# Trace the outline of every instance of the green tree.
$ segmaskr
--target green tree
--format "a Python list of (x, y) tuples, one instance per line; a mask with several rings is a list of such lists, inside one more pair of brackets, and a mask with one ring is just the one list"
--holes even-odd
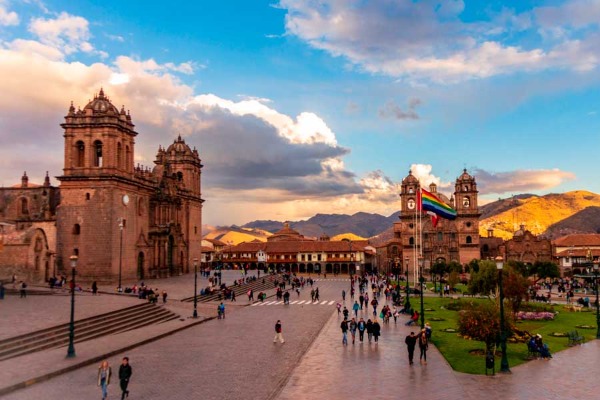
[(516, 314), (520, 307), (523, 301), (528, 299), (528, 292), (529, 282), (526, 277), (521, 274), (516, 268), (509, 266), (503, 271), (503, 292), (504, 296), (510, 303), (513, 314)]
[(462, 265), (456, 261), (451, 261), (448, 265), (447, 270), (449, 273), (453, 272), (462, 273), (463, 271)]
[(560, 272), (559, 268), (555, 263), (547, 261), (536, 261), (530, 269), (530, 275), (537, 275), (537, 280), (548, 278), (556, 278), (560, 276)]
[(471, 277), (468, 284), (468, 290), (470, 294), (475, 295), (479, 294), (480, 295), (490, 296), (492, 292), (496, 291), (498, 276), (496, 265), (493, 261), (485, 260), (479, 261), (479, 269), (477, 272), (471, 273)]
[(459, 283), (460, 279), (460, 274), (455, 271), (451, 271), (448, 278), (448, 283), (451, 288), (453, 288)]
[(481, 260), (473, 259), (467, 264), (465, 268), (466, 272), (472, 273), (480, 271), (479, 270), (479, 261)]
[(527, 277), (529, 276), (529, 270), (527, 266), (524, 262), (513, 260), (508, 260), (507, 263), (508, 266), (511, 267), (522, 275), (522, 276)]
[(447, 272), (448, 268), (447, 264), (443, 261), (438, 261), (432, 265), (430, 269), (430, 272), (434, 275), (440, 276), (439, 277), (439, 279), (440, 291), (442, 287), (441, 284), (441, 280), (446, 272)]
[[(486, 346), (486, 352), (495, 352), (495, 347), (501, 332), (499, 306), (495, 303), (487, 300), (486, 302), (472, 303), (465, 309), (459, 313), (458, 328), (459, 333), (467, 338), (484, 342)], [(507, 335), (510, 336), (512, 321), (510, 315), (505, 317), (505, 322), (507, 330)]]

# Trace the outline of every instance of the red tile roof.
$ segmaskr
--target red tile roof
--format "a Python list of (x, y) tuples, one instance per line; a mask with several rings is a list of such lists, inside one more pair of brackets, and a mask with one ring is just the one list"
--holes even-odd
[(600, 246), (600, 234), (573, 234), (554, 240), (553, 244), (560, 247), (571, 246), (583, 247), (588, 246)]

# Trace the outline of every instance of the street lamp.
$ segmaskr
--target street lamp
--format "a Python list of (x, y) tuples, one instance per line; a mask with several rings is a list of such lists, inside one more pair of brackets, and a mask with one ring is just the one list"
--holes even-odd
[(422, 255), (419, 255), (418, 259), (419, 265), (419, 271), (420, 293), (420, 297), (421, 319), (421, 329), (423, 329), (425, 324), (424, 319), (424, 302), (423, 295), (424, 289), (423, 264), (423, 260), (424, 260)]
[(406, 294), (405, 309), (407, 313), (408, 313), (411, 308), (411, 306), (409, 296), (409, 257), (407, 256), (405, 257), (406, 263), (406, 269), (405, 274), (406, 272)]
[(193, 261), (194, 267), (194, 274), (195, 272), (194, 279), (194, 303), (193, 318), (197, 318), (198, 317), (197, 308), (197, 297), (198, 293), (197, 290), (197, 271), (198, 259), (194, 257)]
[(123, 220), (121, 217), (119, 221), (120, 237), (120, 243), (119, 264), (119, 271), (118, 288), (118, 292), (121, 293), (122, 291), (122, 263), (123, 241), (123, 231), (124, 225)]
[(69, 342), (67, 354), (67, 358), (72, 358), (76, 356), (74, 345), (74, 339), (75, 323), (74, 319), (75, 303), (75, 272), (77, 264), (78, 258), (77, 254), (70, 257), (70, 262), (72, 270), (71, 293), (71, 309), (69, 329)]
[(509, 366), (507, 356), (507, 345), (506, 343), (507, 337), (505, 325), (504, 310), (503, 301), (504, 303), (503, 286), (502, 280), (503, 260), (503, 256), (499, 256), (495, 258), (497, 268), (499, 275), (499, 283), (500, 305), (500, 315), (501, 329), (500, 338), (502, 354), (500, 372), (509, 373), (511, 372)]
[(600, 311), (599, 294), (598, 277), (600, 264), (600, 260), (599, 263), (594, 264), (593, 268), (595, 277), (595, 281), (596, 301), (596, 316), (597, 330), (597, 334), (596, 338), (600, 340)]

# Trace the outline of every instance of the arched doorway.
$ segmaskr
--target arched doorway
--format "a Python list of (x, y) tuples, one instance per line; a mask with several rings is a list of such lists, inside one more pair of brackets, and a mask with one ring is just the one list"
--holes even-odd
[(139, 252), (137, 262), (137, 278), (140, 280), (144, 280), (144, 259), (145, 257), (143, 252)]
[(325, 267), (325, 272), (328, 273), (333, 273), (333, 268), (332, 264), (328, 263), (327, 263)]

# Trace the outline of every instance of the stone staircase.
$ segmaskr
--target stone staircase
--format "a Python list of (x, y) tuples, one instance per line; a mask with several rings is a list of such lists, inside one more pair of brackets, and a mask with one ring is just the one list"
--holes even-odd
[[(245, 296), (251, 288), (254, 292), (255, 298), (258, 293), (262, 291), (263, 292), (270, 289), (274, 289), (275, 287), (273, 283), (274, 278), (273, 276), (269, 276), (264, 278), (265, 283), (263, 283), (263, 278), (260, 278), (254, 281), (240, 285), (234, 285), (227, 287), (234, 291), (237, 297), (241, 296)], [(203, 303), (214, 301), (220, 301), (222, 300), (220, 291), (214, 294), (208, 295), (197, 295), (198, 302)], [(193, 296), (180, 300), (183, 302), (193, 302), (194, 298)]]
[[(95, 316), (75, 321), (75, 343), (86, 341), (112, 334), (120, 333), (150, 325), (178, 319), (178, 315), (163, 307), (148, 303), (142, 304)], [(6, 339), (0, 341), (0, 361), (48, 349), (63, 347), (68, 345), (69, 339), (69, 324), (67, 323)]]

